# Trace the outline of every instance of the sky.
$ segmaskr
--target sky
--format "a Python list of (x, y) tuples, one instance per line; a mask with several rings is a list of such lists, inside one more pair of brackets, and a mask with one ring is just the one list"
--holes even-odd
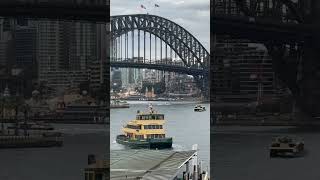
[[(138, 14), (145, 14), (147, 13), (157, 15), (168, 19), (182, 26), (200, 41), (205, 48), (209, 51), (210, 49), (210, 0), (110, 0), (111, 10), (111, 16), (115, 15)], [(159, 5), (161, 7), (155, 7), (155, 4)], [(141, 8), (142, 4), (146, 9)]]

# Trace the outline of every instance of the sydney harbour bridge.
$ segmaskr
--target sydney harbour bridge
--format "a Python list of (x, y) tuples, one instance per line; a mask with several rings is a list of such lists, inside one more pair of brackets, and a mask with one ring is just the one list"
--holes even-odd
[[(284, 82), (291, 91), (296, 101), (299, 108), (309, 116), (319, 116), (320, 110), (320, 63), (319, 59), (320, 53), (320, 48), (319, 44), (320, 36), (319, 32), (320, 22), (320, 1), (316, 0), (213, 0), (211, 3), (211, 36), (218, 35), (229, 35), (235, 38), (241, 38), (249, 40), (254, 43), (262, 43), (267, 49), (269, 55), (272, 59), (273, 68), (278, 78)], [(215, 62), (214, 52), (211, 52), (212, 56), (211, 64)], [(212, 74), (213, 79), (215, 74)]]
[(194, 77), (199, 87), (203, 92), (205, 94), (209, 92), (208, 84), (209, 70), (209, 53), (197, 39), (185, 29), (179, 25), (167, 19), (155, 15), (141, 14), (134, 14), (132, 15), (126, 15), (112, 16), (110, 24), (111, 28), (111, 58), (110, 63), (112, 67), (141, 68), (181, 73), (191, 75)]
[[(303, 111), (312, 116), (318, 116), (320, 111), (320, 75), (319, 71), (320, 65), (319, 57), (320, 27), (320, 1), (316, 0), (211, 0), (211, 35), (227, 34), (236, 38), (247, 39), (255, 43), (261, 43), (267, 48), (269, 56), (272, 58), (274, 70), (279, 78), (290, 88), (299, 106)], [(29, 3), (18, 3), (14, 1), (0, 4), (0, 16), (15, 17), (20, 16), (34, 18), (42, 17), (55, 19), (84, 20), (111, 24), (111, 41), (112, 45), (111, 65), (121, 67), (150, 68), (184, 73), (192, 75), (201, 81), (207, 77), (209, 67), (215, 62), (214, 48), (211, 48), (211, 62), (209, 58), (209, 54), (197, 39), (176, 23), (161, 17), (150, 15), (129, 15), (109, 17), (110, 4), (99, 6), (84, 4), (73, 5), (52, 3), (41, 4), (34, 0)], [(131, 42), (130, 48), (138, 49), (129, 57), (129, 46), (128, 37), (130, 33), (135, 37), (142, 36)], [(177, 64), (172, 60), (176, 56), (183, 61), (183, 65)], [(147, 43), (153, 44), (147, 49), (142, 45)], [(214, 74), (210, 73), (211, 78), (214, 78)], [(130, 60), (138, 57), (136, 61)], [(145, 42), (147, 36), (149, 41)]]

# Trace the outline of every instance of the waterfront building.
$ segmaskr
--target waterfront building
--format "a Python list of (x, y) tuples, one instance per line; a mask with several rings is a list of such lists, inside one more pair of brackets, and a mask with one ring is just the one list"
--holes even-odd
[(148, 98), (155, 98), (156, 96), (154, 92), (154, 87), (151, 87), (151, 88), (150, 92), (147, 86), (145, 92), (145, 97)]

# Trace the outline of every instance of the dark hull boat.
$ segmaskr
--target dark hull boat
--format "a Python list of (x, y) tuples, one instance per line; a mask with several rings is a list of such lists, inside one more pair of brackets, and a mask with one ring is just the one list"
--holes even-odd
[(172, 138), (151, 139), (136, 139), (138, 140), (131, 139), (127, 137), (124, 135), (118, 135), (116, 139), (116, 142), (123, 145), (127, 146), (134, 149), (142, 148), (155, 149), (165, 149), (172, 148)]
[(44, 124), (30, 123), (18, 123), (20, 124), (16, 125), (15, 124), (11, 126), (8, 126), (7, 129), (20, 129), (25, 130), (23, 129), (28, 130), (54, 130), (53, 126), (52, 126), (48, 124)]
[(60, 133), (47, 133), (40, 135), (20, 136), (8, 135), (4, 135), (0, 136), (0, 149), (5, 148), (26, 148), (45, 147), (59, 147), (63, 146), (63, 141), (62, 134)]

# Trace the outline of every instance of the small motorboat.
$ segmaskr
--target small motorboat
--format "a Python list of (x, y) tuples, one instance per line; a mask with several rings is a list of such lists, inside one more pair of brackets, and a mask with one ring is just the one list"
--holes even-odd
[(204, 106), (200, 105), (196, 105), (194, 108), (194, 111), (197, 112), (201, 112), (206, 111), (206, 108)]
[(302, 140), (298, 140), (297, 138), (286, 136), (283, 136), (279, 137), (273, 138), (273, 140), (269, 149), (270, 149), (270, 157), (281, 156), (295, 156), (303, 152), (304, 148), (304, 143)]

